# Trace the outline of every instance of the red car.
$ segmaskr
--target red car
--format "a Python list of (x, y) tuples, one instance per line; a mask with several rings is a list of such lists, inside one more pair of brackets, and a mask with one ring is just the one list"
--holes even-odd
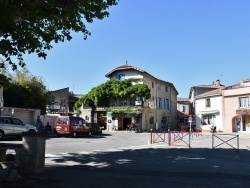
[(55, 132), (57, 136), (66, 135), (73, 136), (71, 137), (76, 137), (79, 135), (92, 135), (92, 129), (84, 119), (80, 117), (70, 116), (58, 116), (54, 124), (54, 132)]

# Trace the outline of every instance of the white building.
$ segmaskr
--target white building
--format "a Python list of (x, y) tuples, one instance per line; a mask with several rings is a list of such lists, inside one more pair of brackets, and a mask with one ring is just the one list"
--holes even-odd
[(204, 131), (210, 131), (210, 127), (213, 125), (216, 126), (216, 130), (219, 131), (223, 131), (223, 105), (222, 107), (223, 101), (222, 90), (223, 89), (219, 88), (196, 96), (195, 99), (196, 104), (195, 107), (195, 113), (196, 127), (200, 128)]

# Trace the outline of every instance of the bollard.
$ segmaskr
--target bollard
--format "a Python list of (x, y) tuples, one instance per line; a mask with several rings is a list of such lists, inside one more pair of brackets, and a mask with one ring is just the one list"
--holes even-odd
[(22, 149), (20, 166), (21, 170), (28, 172), (41, 173), (44, 171), (45, 161), (45, 143), (46, 133), (40, 132), (23, 132), (22, 135), (23, 136), (22, 143), (23, 147)]
[(171, 145), (171, 133), (169, 129), (168, 130), (168, 143), (170, 147)]
[(152, 130), (151, 128), (150, 133), (151, 133), (150, 142), (152, 145)]

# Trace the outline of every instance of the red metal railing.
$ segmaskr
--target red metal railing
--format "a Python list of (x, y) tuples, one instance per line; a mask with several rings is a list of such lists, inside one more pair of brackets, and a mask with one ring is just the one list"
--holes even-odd
[[(150, 143), (153, 144), (161, 142), (165, 143), (168, 142), (169, 147), (170, 146), (175, 145), (180, 145), (180, 143), (186, 145), (188, 145), (190, 149), (190, 141), (191, 137), (198, 137), (202, 136), (202, 130), (200, 129), (193, 128), (190, 133), (188, 127), (181, 127), (181, 131), (170, 131), (166, 132), (165, 130), (161, 131), (155, 131), (151, 129), (150, 133)], [(167, 137), (167, 141), (166, 139), (166, 134), (168, 134)]]

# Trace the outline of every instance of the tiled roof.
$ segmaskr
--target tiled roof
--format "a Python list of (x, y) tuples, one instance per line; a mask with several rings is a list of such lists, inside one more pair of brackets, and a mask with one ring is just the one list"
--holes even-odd
[(107, 78), (110, 78), (111, 74), (112, 74), (117, 71), (121, 70), (125, 70), (132, 69), (138, 71), (142, 73), (145, 73), (160, 81), (169, 83), (171, 86), (172, 84), (172, 86), (178, 95), (178, 92), (175, 87), (171, 82), (159, 79), (153, 76), (147, 72), (141, 69), (131, 65), (128, 65), (127, 61), (126, 64), (121, 66), (117, 67), (105, 75)]
[(188, 102), (189, 100), (189, 98), (177, 98), (177, 102)]
[(219, 88), (214, 90), (201, 94), (196, 96), (196, 98), (199, 98), (215, 96), (221, 95), (221, 89), (223, 88)]
[(143, 70), (133, 66), (129, 65), (126, 63), (127, 64), (118, 67), (114, 69), (105, 75), (106, 77), (110, 77), (110, 75), (116, 71), (121, 70), (133, 69), (143, 73), (145, 73), (147, 72)]
[(204, 85), (194, 86), (192, 87), (201, 88), (222, 88), (226, 86), (223, 85), (210, 84), (208, 85)]

